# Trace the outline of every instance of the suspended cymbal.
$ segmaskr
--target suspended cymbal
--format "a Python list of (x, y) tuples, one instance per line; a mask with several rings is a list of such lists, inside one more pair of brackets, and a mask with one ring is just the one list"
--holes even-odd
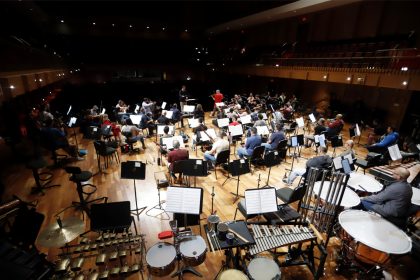
[(57, 221), (53, 223), (45, 228), (37, 238), (37, 243), (44, 247), (60, 247), (72, 241), (82, 233), (84, 232), (85, 226), (83, 221), (75, 217), (72, 217), (61, 220), (61, 228)]

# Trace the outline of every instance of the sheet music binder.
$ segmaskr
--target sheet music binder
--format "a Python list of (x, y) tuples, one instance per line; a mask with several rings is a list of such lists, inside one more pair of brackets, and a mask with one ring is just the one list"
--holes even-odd
[(167, 188), (167, 194), (166, 205), (165, 209), (167, 212), (185, 214), (199, 215), (202, 211), (203, 197), (203, 189), (194, 187), (195, 188), (189, 187), (179, 187), (171, 186)]
[(276, 195), (275, 188), (264, 188), (262, 189), (247, 189), (245, 192), (245, 199), (246, 211), (248, 215), (256, 214), (260, 214), (272, 212), (276, 212), (278, 210), (277, 205), (277, 200)]
[(264, 156), (264, 162), (266, 167), (272, 167), (280, 164), (281, 163), (281, 159), (279, 155), (278, 151), (269, 151), (271, 152), (267, 152)]
[(186, 160), (182, 160), (181, 166), (182, 172), (185, 176), (189, 176), (198, 177), (207, 176), (207, 168), (208, 166), (206, 162), (201, 159), (190, 159)]
[(238, 159), (240, 160), (235, 160), (229, 163), (228, 169), (232, 176), (237, 176), (245, 174), (250, 172), (250, 168), (248, 163), (243, 159)]
[(121, 162), (121, 178), (123, 179), (127, 179), (144, 180), (145, 178), (146, 164), (140, 161), (129, 161), (125, 162)]
[(389, 147), (388, 148), (389, 153), (392, 160), (394, 161), (402, 159), (402, 156), (399, 148), (397, 144), (396, 144), (394, 145), (393, 145)]

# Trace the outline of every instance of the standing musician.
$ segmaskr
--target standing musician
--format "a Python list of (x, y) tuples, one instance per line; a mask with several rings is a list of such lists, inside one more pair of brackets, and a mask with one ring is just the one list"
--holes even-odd
[(216, 107), (216, 103), (221, 103), (223, 100), (224, 96), (220, 91), (218, 88), (215, 93), (216, 94), (211, 95), (211, 96), (214, 101), (214, 108), (211, 114), (209, 115), (212, 117), (213, 117), (216, 111), (217, 105)]
[(186, 88), (185, 84), (184, 86), (183, 84), (179, 92), (179, 98), (180, 108), (182, 112), (184, 108), (184, 105), (186, 105), (187, 97), (188, 99), (188, 94)]
[(361, 203), (364, 209), (374, 211), (400, 228), (405, 228), (411, 204), (411, 198), (413, 194), (412, 188), (406, 179), (410, 176), (410, 172), (406, 168), (398, 167), (393, 171), (393, 177), (396, 181), (384, 188), (380, 193), (366, 197), (361, 200)]
[(214, 142), (210, 151), (206, 151), (204, 154), (204, 158), (207, 162), (208, 160), (209, 168), (209, 169), (213, 169), (216, 163), (216, 159), (218, 154), (223, 151), (229, 150), (229, 141), (223, 138), (226, 136), (224, 132), (221, 129), (218, 133), (218, 137), (215, 142)]

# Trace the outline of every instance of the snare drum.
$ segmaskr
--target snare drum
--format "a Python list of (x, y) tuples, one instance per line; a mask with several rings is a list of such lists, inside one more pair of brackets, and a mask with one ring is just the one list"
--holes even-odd
[(146, 260), (148, 268), (150, 274), (156, 276), (165, 276), (171, 273), (175, 269), (176, 261), (176, 251), (175, 247), (171, 244), (164, 242), (159, 242), (154, 245), (147, 251), (146, 256)]
[(281, 272), (279, 267), (276, 262), (272, 259), (271, 259), (264, 257), (257, 257), (250, 261), (248, 265), (248, 272), (250, 279), (255, 280), (264, 280), (281, 279)]
[(207, 248), (206, 244), (203, 238), (200, 236), (192, 235), (194, 236), (189, 236), (184, 238), (180, 243), (180, 247), (179, 248), (182, 258), (187, 266), (195, 266), (199, 265), (205, 261)]
[(249, 279), (244, 273), (239, 270), (233, 269), (229, 269), (220, 273), (218, 277), (216, 278), (219, 280), (249, 280)]
[(342, 228), (341, 237), (343, 243), (348, 247), (347, 254), (352, 254), (345, 256), (350, 259), (354, 257), (358, 260), (365, 263), (375, 265), (381, 265), (388, 261), (390, 254), (405, 254), (410, 252), (412, 246), (410, 238), (401, 230), (391, 223), (379, 216), (369, 212), (358, 210), (347, 210), (339, 214), (339, 222)]

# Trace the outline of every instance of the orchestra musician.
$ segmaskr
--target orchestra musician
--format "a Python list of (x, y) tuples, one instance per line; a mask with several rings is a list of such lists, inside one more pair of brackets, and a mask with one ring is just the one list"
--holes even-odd
[(279, 142), (285, 139), (285, 135), (283, 129), (283, 124), (279, 124), (276, 124), (276, 131), (273, 133), (271, 135), (267, 143), (263, 143), (260, 145), (264, 146), (266, 151), (276, 150), (278, 146)]
[(244, 158), (244, 156), (249, 157), (251, 157), (255, 148), (261, 145), (262, 141), (261, 137), (258, 134), (257, 136), (257, 131), (256, 127), (252, 127), (250, 130), (251, 132), (251, 136), (246, 139), (246, 142), (244, 147), (238, 148), (237, 153), (237, 154), (240, 159)]
[(399, 136), (399, 135), (392, 126), (388, 126), (387, 131), (387, 135), (378, 143), (365, 147), (367, 148), (369, 152), (381, 152), (383, 151), (390, 146), (391, 146), (397, 143)]
[(208, 162), (208, 165), (210, 170), (214, 168), (216, 162), (217, 154), (223, 151), (229, 150), (229, 141), (223, 138), (227, 135), (221, 130), (218, 132), (218, 136), (216, 140), (213, 144), (211, 150), (204, 153), (204, 160)]
[(202, 118), (204, 120), (205, 113), (203, 109), (201, 104), (197, 104), (195, 109), (193, 113), (193, 118), (198, 119), (198, 118)]
[[(177, 176), (173, 173), (173, 163), (177, 161), (183, 160), (187, 160), (189, 158), (189, 154), (188, 150), (180, 148), (180, 144), (178, 140), (173, 140), (173, 147), (174, 149), (168, 153), (168, 165), (170, 172), (171, 176), (177, 180)], [(182, 173), (180, 173), (179, 175), (179, 179), (182, 183)]]
[(129, 108), (123, 100), (119, 100), (116, 106), (116, 107), (118, 111), (118, 113), (127, 113), (127, 112)]
[(131, 119), (127, 118), (129, 119), (127, 119), (123, 121), (123, 125), (121, 129), (122, 134), (126, 137), (133, 141), (140, 141), (143, 149), (147, 149), (146, 148), (143, 135), (142, 132), (142, 130), (137, 127), (132, 123)]
[(161, 114), (157, 120), (157, 122), (156, 120), (157, 124), (162, 124), (169, 125), (170, 123), (170, 118), (169, 120), (166, 116), (166, 111), (163, 110)]
[(169, 130), (170, 130), (168, 125), (165, 125), (164, 129), (163, 130), (164, 134), (160, 137), (160, 152), (162, 155), (166, 155), (168, 152), (166, 145), (163, 145), (163, 138), (170, 138), (173, 136), (169, 134)]
[(140, 112), (141, 117), (140, 122), (140, 128), (143, 129), (148, 129), (148, 137), (152, 136), (154, 132), (155, 125), (151, 116), (152, 113), (150, 112), (146, 114), (146, 113), (143, 107), (142, 109), (141, 107)]
[(109, 120), (108, 114), (103, 114), (102, 117), (102, 127), (110, 125), (109, 126), (111, 127), (112, 135), (114, 136), (115, 140), (119, 141), (121, 144), (121, 130), (120, 126), (114, 123)]
[(211, 96), (214, 101), (214, 107), (212, 112), (210, 115), (212, 118), (216, 112), (217, 107), (216, 104), (217, 103), (221, 103), (223, 100), (224, 96), (220, 91), (218, 88), (212, 96), (211, 94)]
[(180, 90), (178, 96), (179, 94), (179, 98), (180, 108), (182, 112), (184, 108), (184, 104), (185, 106), (187, 101), (188, 95), (187, 90), (185, 85), (182, 85), (181, 89)]

